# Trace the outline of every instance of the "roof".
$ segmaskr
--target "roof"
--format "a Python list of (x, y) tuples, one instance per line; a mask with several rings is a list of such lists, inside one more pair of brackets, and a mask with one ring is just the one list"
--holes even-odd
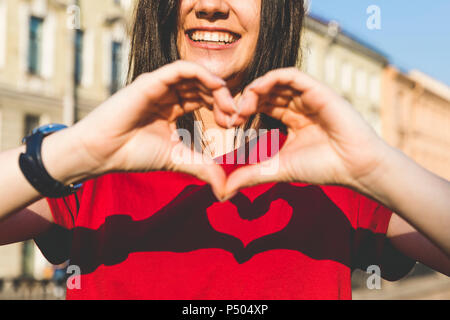
[(423, 87), (447, 100), (448, 101), (450, 101), (450, 87), (443, 83), (433, 78), (418, 70), (411, 70), (408, 75), (411, 79), (421, 84)]
[[(347, 31), (346, 31), (339, 27), (339, 32), (336, 37), (335, 41), (340, 44), (367, 56), (373, 59), (378, 61), (384, 65), (387, 65), (389, 62), (387, 55), (377, 48), (370, 44), (360, 39), (356, 36)], [(322, 18), (315, 15), (309, 14), (306, 18), (306, 27), (311, 29), (323, 35), (328, 35), (328, 27), (331, 21), (328, 21)]]

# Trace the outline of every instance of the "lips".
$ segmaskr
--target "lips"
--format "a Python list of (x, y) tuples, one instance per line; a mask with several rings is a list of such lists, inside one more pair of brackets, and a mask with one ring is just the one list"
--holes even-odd
[(212, 27), (203, 27), (199, 28), (193, 28), (186, 31), (186, 37), (188, 41), (192, 46), (197, 47), (209, 49), (214, 49), (218, 50), (223, 49), (227, 49), (236, 45), (241, 39), (241, 35), (237, 33), (227, 29)]

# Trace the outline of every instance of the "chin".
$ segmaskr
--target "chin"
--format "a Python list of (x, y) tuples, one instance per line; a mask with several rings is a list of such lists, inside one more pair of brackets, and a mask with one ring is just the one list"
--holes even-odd
[(218, 61), (210, 60), (202, 58), (203, 59), (200, 59), (190, 60), (204, 67), (209, 71), (215, 75), (223, 79), (225, 79), (230, 76), (233, 72), (229, 68), (229, 63), (224, 63), (223, 61), (219, 62)]

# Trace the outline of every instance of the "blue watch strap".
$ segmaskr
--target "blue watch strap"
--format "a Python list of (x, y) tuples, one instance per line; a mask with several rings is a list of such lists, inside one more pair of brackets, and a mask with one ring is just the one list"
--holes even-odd
[(26, 152), (21, 154), (19, 158), (19, 165), (23, 174), (32, 186), (42, 195), (49, 198), (61, 198), (75, 193), (82, 185), (71, 185), (67, 186), (56, 180), (47, 172), (43, 163), (41, 153), (42, 141), (47, 135), (65, 128), (67, 127), (61, 125), (57, 126), (53, 125), (51, 126), (46, 126), (33, 131), (32, 135), (24, 139), (27, 145)]

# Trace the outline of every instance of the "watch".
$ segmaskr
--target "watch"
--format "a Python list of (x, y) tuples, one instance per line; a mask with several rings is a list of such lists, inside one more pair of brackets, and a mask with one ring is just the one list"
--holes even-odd
[(77, 192), (82, 186), (82, 184), (71, 184), (67, 186), (51, 177), (45, 168), (42, 159), (41, 152), (42, 142), (44, 138), (53, 133), (67, 128), (67, 126), (60, 124), (50, 124), (34, 129), (31, 134), (23, 139), (23, 144), (26, 144), (26, 152), (21, 154), (19, 158), (19, 165), (22, 172), (30, 184), (43, 196), (49, 198), (60, 198), (68, 196)]

